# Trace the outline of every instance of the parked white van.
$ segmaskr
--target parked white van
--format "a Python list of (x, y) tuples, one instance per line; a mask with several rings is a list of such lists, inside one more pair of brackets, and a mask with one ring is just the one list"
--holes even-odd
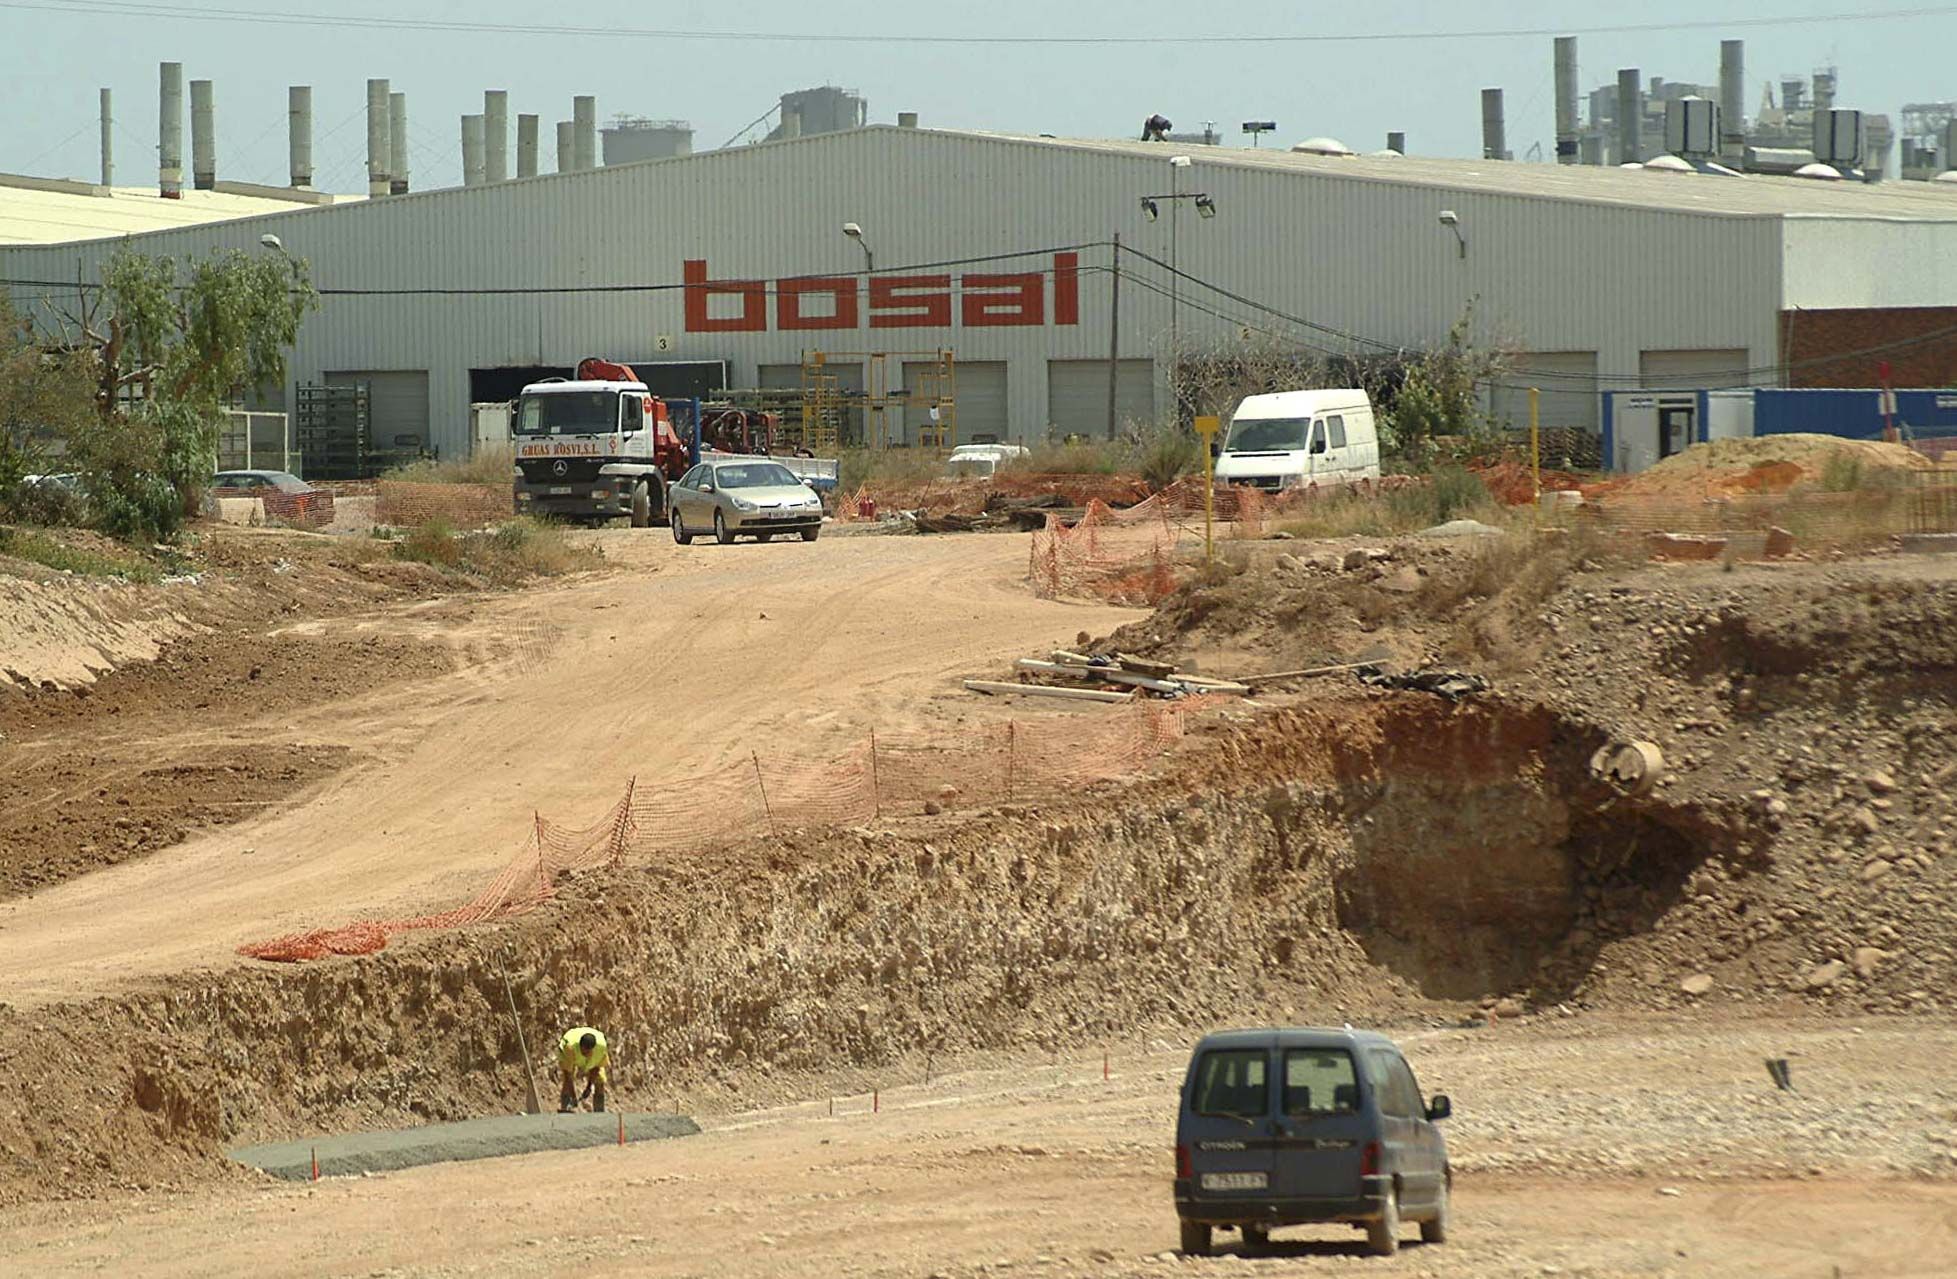
[(1246, 397), (1233, 414), (1216, 461), (1215, 474), (1218, 482), (1273, 491), (1315, 484), (1322, 486), (1348, 484), (1379, 477), (1379, 446), (1374, 412), (1366, 391), (1354, 389), (1300, 390)]

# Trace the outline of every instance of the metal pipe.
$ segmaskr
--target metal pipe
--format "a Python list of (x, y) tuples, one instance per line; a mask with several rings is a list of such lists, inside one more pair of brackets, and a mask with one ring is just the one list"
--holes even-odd
[(560, 173), (571, 172), (574, 168), (574, 121), (558, 121), (556, 125), (556, 171)]
[(1506, 147), (1504, 97), (1503, 89), (1490, 88), (1482, 90), (1482, 123), (1484, 159), (1505, 160), (1510, 158)]
[(485, 163), (485, 181), (492, 183), (507, 181), (509, 175), (508, 156), (508, 92), (504, 90), (487, 90), (484, 95)]
[(408, 123), (405, 93), (390, 93), (389, 106), (389, 188), (391, 194), (404, 194), (409, 190)]
[(478, 186), (484, 183), (484, 154), (485, 142), (484, 119), (482, 115), (464, 115), (461, 119), (461, 142), (463, 162), (463, 178), (465, 186)]
[(391, 130), (388, 120), (390, 109), (390, 88), (388, 79), (369, 79), (367, 84), (367, 152), (368, 190), (369, 198), (386, 196), (391, 188), (388, 172), (388, 153), (391, 142)]
[(574, 128), (573, 149), (574, 167), (580, 171), (595, 168), (597, 164), (596, 147), (596, 98), (589, 95), (574, 96)]
[(538, 140), (539, 117), (533, 114), (519, 114), (517, 118), (517, 141), (516, 174), (518, 178), (528, 178), (536, 176), (538, 171)]
[(1721, 159), (1736, 168), (1743, 159), (1746, 142), (1745, 115), (1745, 45), (1743, 40), (1724, 40), (1721, 45), (1720, 95), (1721, 115), (1719, 144)]
[(213, 84), (211, 80), (191, 80), (190, 85), (192, 140), (192, 166), (194, 187), (199, 190), (212, 190), (216, 185)]
[(1640, 69), (1629, 68), (1619, 70), (1616, 112), (1616, 130), (1618, 137), (1616, 163), (1622, 165), (1641, 161), (1642, 82)]
[(101, 185), (106, 188), (113, 185), (113, 129), (112, 90), (106, 87), (99, 90), (100, 150)]
[(290, 185), (295, 188), (311, 188), (313, 179), (312, 154), (312, 90), (310, 86), (295, 85), (288, 88), (289, 138), (289, 169)]
[(159, 191), (163, 198), (174, 199), (181, 198), (182, 167), (182, 63), (165, 62), (160, 64), (159, 167)]
[(1557, 164), (1576, 165), (1580, 159), (1579, 93), (1578, 84), (1578, 43), (1576, 37), (1556, 37), (1554, 44), (1556, 154)]

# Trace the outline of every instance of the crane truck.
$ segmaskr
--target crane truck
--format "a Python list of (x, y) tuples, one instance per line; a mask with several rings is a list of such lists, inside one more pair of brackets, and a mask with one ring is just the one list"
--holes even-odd
[(518, 512), (596, 523), (625, 516), (635, 528), (664, 526), (667, 516), (667, 486), (689, 468), (689, 448), (674, 428), (668, 406), (652, 393), (630, 366), (593, 357), (579, 361), (573, 379), (552, 378), (523, 387), (510, 425), (515, 451), (514, 498)]

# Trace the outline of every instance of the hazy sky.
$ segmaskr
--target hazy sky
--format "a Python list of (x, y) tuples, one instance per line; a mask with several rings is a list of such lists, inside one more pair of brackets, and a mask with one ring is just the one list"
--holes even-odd
[[(180, 4), (85, 0), (0, 0), (0, 171), (93, 178), (97, 172), (97, 88), (115, 89), (117, 185), (154, 182), (158, 61), (182, 60), (187, 78), (215, 80), (219, 177), (282, 184), (286, 181), (286, 85), (314, 85), (316, 183), (327, 190), (364, 191), (364, 80), (383, 75), (408, 96), (415, 187), (460, 181), (459, 116), (481, 110), (483, 88), (508, 88), (511, 111), (543, 116), (543, 169), (553, 168), (554, 121), (569, 118), (574, 93), (596, 93), (601, 124), (618, 112), (691, 121), (697, 150), (720, 147), (788, 90), (832, 82), (864, 93), (876, 123), (915, 109), (927, 125), (1093, 136), (1135, 135), (1150, 112), (1166, 113), (1181, 131), (1214, 119), (1233, 146), (1243, 119), (1276, 119), (1278, 145), (1328, 133), (1363, 151), (1382, 146), (1388, 129), (1404, 129), (1416, 154), (1478, 155), (1480, 89), (1507, 89), (1510, 146), (1520, 158), (1536, 141), (1553, 154), (1551, 31), (1635, 22), (1667, 29), (1581, 35), (1581, 80), (1586, 91), (1632, 66), (1667, 79), (1715, 83), (1721, 35), (1747, 39), (1750, 116), (1766, 82), (1835, 63), (1841, 70), (1841, 104), (1894, 114), (1906, 102), (1957, 99), (1957, 4), (1928, 15), (1884, 20), (1869, 14), (1908, 7), (1908, 0), (1863, 0), (1861, 16), (1792, 22), (1830, 9), (1824, 0), (1646, 0), (1641, 5), (1405, 0), (1394, 6), (1316, 3), (1057, 3), (1014, 0), (951, 6), (845, 0), (637, 6), (412, 0), (193, 0)], [(545, 26), (547, 33), (362, 29), (351, 25), (277, 25), (168, 16), (155, 11), (387, 17)], [(1141, 45), (842, 43), (820, 36), (1253, 37), (1250, 42)], [(608, 34), (619, 27), (795, 35), (793, 40), (679, 39)], [(1277, 43), (1274, 36), (1403, 33), (1424, 38), (1345, 43)], [(1468, 40), (1460, 32), (1539, 28), (1546, 34)], [(1762, 26), (1678, 29), (1667, 24), (1759, 20)]]

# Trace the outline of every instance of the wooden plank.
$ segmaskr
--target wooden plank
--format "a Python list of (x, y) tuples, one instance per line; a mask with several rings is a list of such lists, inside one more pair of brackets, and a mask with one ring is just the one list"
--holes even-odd
[(1176, 674), (1176, 668), (1173, 664), (1154, 661), (1126, 653), (1117, 653), (1115, 659), (1120, 666), (1137, 673), (1159, 679), (1171, 677)]
[(1162, 693), (1180, 692), (1183, 688), (1178, 683), (1157, 679), (1112, 667), (1085, 667), (1028, 659), (1017, 659), (1017, 668), (1037, 673), (1069, 678), (1124, 684)]
[(1385, 665), (1384, 661), (1376, 660), (1324, 666), (1291, 671), (1269, 673), (1255, 676), (1242, 677), (1240, 682), (1253, 687), (1283, 680), (1309, 678)]
[(990, 694), (1033, 696), (1110, 703), (1131, 703), (1137, 694), (1130, 692), (1110, 692), (1098, 690), (1055, 687), (968, 679), (962, 682), (965, 689)]
[(1051, 655), (1052, 661), (1059, 664), (1073, 666), (1088, 666), (1093, 664), (1093, 659), (1087, 655), (1065, 650), (1056, 650)]

